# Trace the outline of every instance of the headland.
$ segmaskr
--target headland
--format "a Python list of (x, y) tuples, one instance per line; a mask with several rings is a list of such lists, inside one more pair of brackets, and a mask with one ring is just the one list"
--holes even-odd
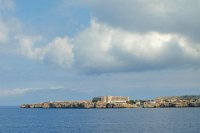
[(161, 108), (172, 107), (176, 108), (191, 107), (200, 107), (200, 95), (189, 95), (185, 96), (178, 96), (162, 97), (158, 97), (153, 100), (130, 100), (129, 97), (125, 96), (107, 96), (95, 97), (91, 100), (68, 101), (64, 101), (46, 102), (37, 103), (27, 104), (23, 104), (19, 107), (24, 108), (83, 108), (87, 109), (92, 108)]

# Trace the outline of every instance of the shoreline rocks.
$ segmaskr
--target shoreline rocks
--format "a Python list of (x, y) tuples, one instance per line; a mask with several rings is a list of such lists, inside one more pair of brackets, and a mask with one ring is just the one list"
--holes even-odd
[(19, 107), (24, 108), (83, 108), (87, 109), (92, 108), (175, 108), (194, 107), (200, 107), (200, 96), (198, 95), (194, 95), (190, 96), (179, 96), (163, 97), (159, 97), (153, 100), (129, 100), (129, 98), (127, 97), (125, 97), (127, 99), (123, 100), (124, 97), (119, 96), (110, 96), (96, 97), (92, 100), (69, 101), (65, 101), (47, 102), (31, 104), (23, 104)]
[(136, 106), (126, 103), (112, 103), (100, 102), (84, 101), (64, 101), (62, 102), (47, 102), (31, 104), (23, 104), (19, 107), (24, 108), (81, 108), (85, 109), (94, 108), (133, 108)]

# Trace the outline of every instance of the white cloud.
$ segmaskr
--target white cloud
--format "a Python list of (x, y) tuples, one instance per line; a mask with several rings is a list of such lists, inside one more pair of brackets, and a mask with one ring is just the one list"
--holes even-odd
[(38, 60), (43, 60), (43, 58), (46, 52), (44, 48), (44, 50), (40, 48), (34, 48), (34, 44), (38, 41), (42, 39), (42, 37), (40, 36), (32, 37), (34, 36), (17, 36), (16, 39), (18, 39), (20, 44), (22, 54), (28, 58)]
[(102, 72), (114, 72), (135, 71), (154, 70), (159, 69), (194, 68), (199, 68), (200, 49), (199, 45), (192, 42), (188, 39), (178, 34), (165, 34), (157, 32), (150, 32), (141, 34), (136, 32), (129, 32), (121, 29), (115, 28), (105, 24), (92, 20), (90, 26), (72, 38), (67, 37), (61, 38), (62, 37), (57, 37), (47, 44), (42, 46), (37, 45), (42, 38), (38, 37), (24, 36), (18, 37), (21, 47), (22, 54), (28, 58), (39, 61), (45, 61), (53, 63), (65, 68), (74, 67), (87, 72), (101, 73)]
[(63, 67), (70, 67), (72, 65), (73, 61), (73, 47), (70, 43), (69, 39), (67, 37), (63, 38), (58, 37), (56, 38), (48, 45), (47, 44), (46, 51), (47, 49), (46, 56), (45, 54), (46, 59), (58, 64), (59, 65)]
[(20, 36), (16, 37), (19, 41), (21, 49), (22, 54), (26, 57), (37, 61), (45, 61), (60, 65), (62, 67), (67, 68), (65, 67), (70, 67), (73, 61), (73, 53), (72, 51), (73, 47), (70, 43), (69, 39), (67, 37), (61, 38), (62, 37), (57, 37), (51, 42), (43, 46), (37, 46), (37, 43), (42, 40), (42, 37), (38, 36), (37, 37), (27, 36)]
[(8, 45), (12, 46), (13, 44), (14, 46), (13, 41), (15, 41), (14, 38), (15, 35), (20, 33), (21, 31), (21, 22), (17, 19), (13, 17), (9, 17), (1, 15), (1, 11), (0, 14), (0, 47), (6, 47), (6, 44), (8, 47)]
[[(97, 20), (91, 19), (91, 25), (71, 38), (67, 36), (65, 37), (56, 37), (47, 43), (43, 43), (45, 39), (40, 36), (34, 36), (26, 35), (20, 32), (20, 23), (15, 19), (8, 18), (6, 19), (0, 19), (0, 43), (15, 44), (17, 39), (19, 45), (20, 53), (27, 58), (35, 61), (55, 64), (65, 68), (74, 67), (81, 70), (96, 73), (103, 72), (137, 71), (176, 68), (195, 67), (199, 68), (200, 64), (198, 60), (200, 57), (200, 46), (198, 41), (191, 41), (190, 37), (182, 36), (184, 35), (169, 30), (169, 32), (164, 32), (153, 22), (159, 21), (163, 19), (161, 14), (169, 15), (171, 13), (177, 13), (178, 17), (185, 18), (185, 15), (182, 16), (178, 11), (184, 10), (182, 7), (176, 9), (171, 2), (166, 1), (162, 2), (149, 2), (146, 4), (142, 1), (127, 1), (122, 5), (120, 1), (115, 3), (111, 0), (105, 6), (105, 1), (103, 2), (98, 0), (94, 2), (89, 0), (85, 3), (90, 3), (89, 6), (94, 7), (93, 12)], [(1, 6), (8, 8), (14, 7), (13, 1), (0, 0), (3, 5)], [(197, 6), (189, 12), (189, 9), (186, 9), (187, 17), (192, 12), (196, 11)], [(117, 10), (112, 10), (107, 7), (114, 3)], [(180, 3), (186, 7), (187, 2), (185, 1)], [(165, 26), (170, 29), (174, 26), (168, 25)], [(106, 9), (102, 12), (99, 12), (100, 9)], [(122, 6), (124, 10), (120, 10), (120, 6)], [(13, 36), (16, 36), (16, 40), (13, 40)], [(139, 9), (142, 5), (144, 9)], [(127, 14), (127, 12), (132, 12), (132, 14)], [(109, 18), (113, 15), (112, 19)], [(105, 13), (108, 18), (106, 18)], [(173, 17), (168, 20), (171, 20)]]
[(199, 37), (200, 31), (200, 13), (199, 15), (200, 1), (198, 0), (191, 1), (185, 0), (179, 0), (175, 1), (171, 0), (126, 0), (125, 1), (119, 0), (111, 0), (107, 1), (103, 0), (87, 0), (88, 7), (92, 10), (92, 15), (100, 21), (108, 24), (114, 27), (119, 27), (126, 30), (131, 31), (143, 33), (150, 32), (154, 31), (162, 33), (172, 33), (185, 35), (191, 39), (196, 41), (200, 41)]
[(75, 58), (76, 66), (89, 71), (111, 72), (120, 71), (134, 71), (143, 70), (162, 69), (175, 68), (192, 67), (197, 64), (198, 68), (200, 64), (198, 60), (200, 57), (200, 48), (186, 38), (177, 34), (164, 34), (157, 32), (151, 32), (142, 34), (135, 32), (130, 32), (112, 27), (95, 21), (91, 21), (91, 26), (76, 36), (73, 41)]
[(1, 91), (0, 95), (1, 97), (6, 96), (18, 95), (23, 94), (26, 92), (26, 89), (15, 89), (11, 90), (7, 89), (1, 89), (0, 91)]
[(23, 88), (9, 89), (0, 89), (0, 97), (12, 96), (16, 95), (20, 95), (25, 94), (31, 92), (45, 90), (60, 90), (65, 89), (61, 86), (57, 86), (55, 87), (41, 88)]
[(73, 42), (74, 46), (75, 59), (76, 65), (82, 67), (97, 68), (104, 69), (105, 66), (115, 66), (116, 61), (112, 55), (108, 52), (112, 46), (111, 39), (112, 34), (113, 31), (105, 26), (106, 25), (101, 25), (95, 22), (95, 21), (91, 21), (91, 26), (82, 32), (81, 32), (75, 37)]
[(5, 18), (4, 19), (0, 17), (0, 45), (2, 44), (9, 43), (11, 42), (13, 38), (13, 34), (18, 33), (16, 32), (20, 31), (20, 25), (21, 25), (19, 21), (15, 19), (11, 19)]
[(81, 87), (82, 88), (78, 87), (73, 87), (72, 85), (72, 87), (56, 86), (50, 86), (52, 87), (38, 88), (22, 88), (6, 89), (0, 89), (0, 97), (5, 97), (14, 96), (26, 94), (30, 94), (34, 92), (47, 91), (69, 91), (81, 93), (87, 93), (93, 91), (92, 89)]

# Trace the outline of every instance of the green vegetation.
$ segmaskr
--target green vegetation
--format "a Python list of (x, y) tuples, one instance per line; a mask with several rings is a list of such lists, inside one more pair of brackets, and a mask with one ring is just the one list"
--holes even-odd
[(93, 98), (92, 102), (94, 103), (98, 102), (98, 100), (94, 100)]
[(136, 101), (134, 100), (130, 100), (126, 102), (129, 104), (133, 104), (131, 105), (136, 104)]

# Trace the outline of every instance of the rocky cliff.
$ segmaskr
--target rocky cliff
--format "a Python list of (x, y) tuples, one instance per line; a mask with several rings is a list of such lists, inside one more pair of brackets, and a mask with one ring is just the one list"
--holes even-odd
[(84, 109), (91, 108), (132, 108), (135, 106), (127, 103), (110, 103), (100, 102), (84, 101), (64, 101), (62, 102), (47, 102), (31, 104), (23, 104), (19, 107), (24, 108), (86, 108)]

